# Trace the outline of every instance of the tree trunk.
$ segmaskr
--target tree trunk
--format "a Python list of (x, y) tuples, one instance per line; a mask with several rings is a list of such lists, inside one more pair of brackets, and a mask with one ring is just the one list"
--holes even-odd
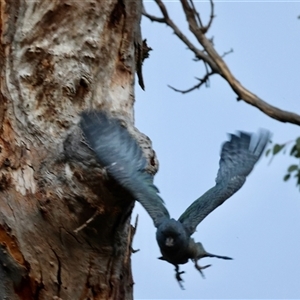
[(131, 299), (133, 294), (133, 281), (131, 273), (131, 245), (134, 229), (130, 224), (130, 216), (134, 203), (133, 199), (114, 182), (108, 178), (105, 171), (97, 162), (93, 153), (86, 144), (78, 125), (81, 110), (90, 109), (105, 109), (124, 119), (125, 124), (141, 143), (150, 144), (148, 140), (133, 127), (134, 80), (135, 66), (140, 64), (142, 47), (140, 31), (141, 0), (71, 1), (4, 1), (0, 3), (1, 32), (0, 65), (1, 72), (0, 115), (1, 132), (0, 137), (0, 299)]

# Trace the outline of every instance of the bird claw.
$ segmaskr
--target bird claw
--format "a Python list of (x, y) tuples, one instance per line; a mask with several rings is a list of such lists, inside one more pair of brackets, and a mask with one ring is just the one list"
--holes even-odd
[(202, 271), (202, 270), (207, 268), (211, 266), (211, 264), (204, 266), (202, 266), (198, 265), (198, 263), (196, 259), (194, 262), (195, 263), (195, 267), (200, 273), (203, 278), (205, 278), (205, 276), (203, 272)]
[(176, 276), (175, 274), (176, 281), (177, 280), (180, 287), (180, 288), (184, 290), (184, 287), (182, 283), (184, 281), (181, 277), (180, 275), (184, 274), (186, 272), (184, 271), (180, 271), (179, 273), (179, 267), (177, 264), (175, 267)]

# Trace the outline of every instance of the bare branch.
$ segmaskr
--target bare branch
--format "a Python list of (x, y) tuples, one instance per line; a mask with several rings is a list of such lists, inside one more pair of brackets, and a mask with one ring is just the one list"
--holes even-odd
[(199, 26), (202, 28), (204, 27), (202, 22), (200, 16), (199, 12), (197, 11), (192, 0), (190, 0), (191, 5), (193, 8), (194, 14), (195, 14), (198, 21)]
[(228, 51), (225, 51), (221, 57), (223, 58), (227, 55), (234, 52), (232, 48)]
[[(247, 103), (257, 108), (270, 117), (282, 122), (288, 122), (293, 124), (300, 125), (300, 115), (295, 113), (282, 110), (269, 104), (247, 89), (235, 78), (222, 58), (233, 51), (232, 49), (221, 56), (216, 52), (212, 43), (205, 35), (212, 23), (214, 18), (214, 5), (213, 0), (210, 0), (211, 8), (211, 12), (210, 19), (207, 26), (203, 27), (200, 16), (195, 7), (193, 0), (180, 0), (189, 26), (189, 30), (193, 33), (197, 40), (204, 50), (198, 49), (180, 30), (170, 18), (167, 9), (161, 0), (155, 0), (164, 18), (160, 18), (147, 14), (144, 10), (143, 15), (153, 21), (165, 24), (172, 28), (175, 34), (194, 54), (196, 58), (195, 60), (201, 60), (205, 63), (206, 71), (206, 75), (201, 79), (199, 79), (199, 83), (187, 90), (180, 90), (170, 86), (175, 91), (183, 93), (187, 93), (201, 87), (208, 79), (213, 74), (218, 74), (225, 79), (237, 95), (237, 100), (243, 100)], [(207, 64), (209, 66), (212, 72), (208, 72)]]
[(190, 88), (185, 90), (181, 90), (173, 87), (169, 85), (167, 86), (169, 87), (175, 91), (184, 94), (188, 93), (196, 89), (199, 89), (203, 84), (207, 85), (209, 81), (210, 76), (214, 75), (216, 73), (212, 71), (208, 73), (202, 78), (195, 78), (200, 81), (199, 82), (199, 83)]
[(213, 0), (210, 0), (211, 12), (209, 21), (207, 25), (205, 26), (204, 26), (199, 13), (195, 7), (193, 0), (189, 0), (190, 4), (192, 7), (193, 12), (197, 20), (198, 26), (202, 31), (204, 34), (207, 33), (207, 32), (211, 26), (212, 23), (215, 16), (214, 15), (214, 5)]
[(210, 73), (209, 72), (208, 68), (208, 64), (204, 62), (204, 66), (206, 70), (206, 74)]
[(205, 36), (202, 31), (197, 25), (197, 22), (194, 15), (193, 10), (189, 5), (187, 0), (180, 0), (188, 22), (190, 31), (192, 32), (198, 41), (203, 47), (210, 57), (218, 67), (220, 75), (226, 80), (237, 95), (237, 100), (243, 100), (249, 104), (256, 107), (269, 116), (279, 121), (284, 122), (288, 122), (294, 124), (300, 125), (300, 116), (292, 112), (285, 111), (278, 108), (267, 103), (244, 87), (233, 75), (230, 71), (228, 67), (220, 55), (216, 51), (209, 40)]
[(165, 18), (160, 18), (147, 13), (143, 5), (142, 14), (153, 22), (163, 23), (167, 23), (166, 22)]
[(143, 15), (148, 18), (152, 21), (162, 23), (164, 23), (173, 29), (175, 35), (192, 51), (199, 60), (201, 60), (205, 61), (209, 65), (212, 70), (216, 72), (217, 71), (217, 67), (215, 64), (207, 54), (196, 47), (180, 30), (175, 24), (169, 17), (167, 10), (165, 6), (161, 0), (155, 0), (155, 1), (159, 7), (163, 15), (163, 18), (159, 18), (151, 15), (146, 12), (144, 8), (143, 11)]
[(168, 13), (166, 8), (162, 1), (160, 0), (155, 0), (155, 1), (158, 5), (162, 13), (166, 19), (169, 19)]
[(210, 21), (209, 19), (208, 25), (204, 28), (202, 28), (202, 32), (205, 34), (208, 31), (212, 24), (214, 17), (215, 17), (214, 12), (214, 4), (213, 0), (210, 0), (211, 8)]

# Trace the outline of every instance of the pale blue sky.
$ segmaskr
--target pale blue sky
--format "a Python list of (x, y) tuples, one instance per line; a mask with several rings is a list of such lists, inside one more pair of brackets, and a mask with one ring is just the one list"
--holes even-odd
[[(212, 267), (205, 270), (206, 280), (202, 278), (191, 262), (182, 266), (185, 290), (181, 290), (174, 277), (174, 266), (157, 259), (160, 255), (155, 238), (155, 229), (150, 218), (138, 202), (132, 217), (139, 213), (139, 223), (133, 246), (141, 250), (132, 256), (135, 299), (239, 299), (246, 298), (283, 299), (300, 298), (300, 194), (293, 181), (284, 183), (282, 179), (289, 164), (297, 162), (287, 155), (278, 155), (270, 165), (268, 157), (261, 159), (241, 190), (205, 219), (198, 227), (193, 237), (202, 243), (208, 252), (234, 257), (233, 262), (209, 258), (199, 262), (203, 265), (211, 263)], [(224, 80), (215, 75), (211, 80), (211, 87), (198, 90), (184, 96), (168, 88), (167, 83), (181, 89), (188, 88), (196, 83), (194, 77), (201, 77), (203, 73), (202, 63), (192, 62), (193, 56), (165, 25), (154, 23), (144, 19), (142, 25), (143, 36), (153, 49), (143, 68), (146, 89), (144, 93), (137, 85), (135, 110), (136, 126), (151, 138), (160, 163), (160, 170), (154, 179), (173, 218), (178, 218), (187, 206), (213, 185), (218, 168), (220, 146), (227, 138), (226, 134), (236, 130), (255, 131), (259, 128), (266, 128), (273, 132), (273, 141), (281, 143), (300, 137), (299, 127), (275, 121), (242, 101), (237, 102), (235, 95)], [(300, 113), (300, 84), (299, 80), (300, 64), (300, 20), (296, 18), (300, 13), (300, 1), (215, 1), (215, 19), (208, 36), (213, 36), (216, 49), (221, 54), (233, 48), (234, 52), (226, 57), (227, 64), (242, 84), (268, 102), (281, 108)], [(187, 30), (187, 26), (181, 12), (181, 5), (176, 1), (168, 2), (170, 16), (182, 29)], [(197, 1), (196, 5), (205, 20), (209, 17), (209, 5), (203, 1)], [(145, 1), (148, 13), (158, 14), (157, 6), (152, 1)]]

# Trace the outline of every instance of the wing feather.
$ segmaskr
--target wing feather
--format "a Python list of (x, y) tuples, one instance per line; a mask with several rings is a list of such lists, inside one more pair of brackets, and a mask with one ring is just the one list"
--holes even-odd
[(195, 231), (198, 224), (210, 213), (241, 188), (245, 182), (247, 177), (262, 154), (270, 138), (270, 132), (266, 130), (261, 130), (257, 135), (241, 132), (236, 135), (230, 135), (230, 140), (224, 143), (221, 149), (221, 157), (219, 163), (219, 168), (216, 179), (216, 185), (205, 193), (188, 207), (184, 213), (180, 216), (179, 220), (185, 227), (190, 235)]
[(158, 194), (158, 190), (153, 183), (153, 177), (145, 171), (147, 165), (147, 161), (140, 147), (136, 141), (118, 119), (108, 116), (104, 111), (94, 111), (90, 112), (82, 112), (81, 117), (80, 126), (90, 147), (94, 151), (99, 162), (107, 171), (109, 175), (113, 178), (123, 187), (130, 192), (133, 197), (141, 203), (153, 220), (156, 227), (166, 218), (169, 218), (169, 214), (161, 198)]

